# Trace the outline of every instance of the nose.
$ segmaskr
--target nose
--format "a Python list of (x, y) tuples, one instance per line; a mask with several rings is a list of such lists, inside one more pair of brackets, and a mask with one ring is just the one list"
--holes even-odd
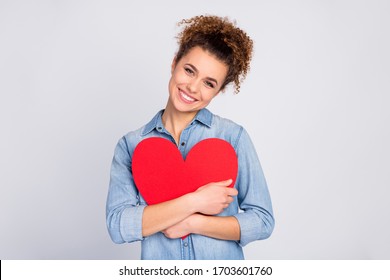
[(200, 81), (198, 79), (194, 79), (188, 82), (190, 83), (187, 84), (187, 88), (189, 92), (193, 93), (197, 93), (199, 90), (200, 85)]

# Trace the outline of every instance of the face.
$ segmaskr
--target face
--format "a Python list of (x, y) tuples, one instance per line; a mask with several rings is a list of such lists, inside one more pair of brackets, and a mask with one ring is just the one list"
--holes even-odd
[(206, 107), (210, 102), (219, 92), (222, 85), (225, 80), (228, 70), (228, 66), (216, 58), (215, 56), (199, 47), (194, 47), (184, 56), (178, 61), (173, 60), (172, 67), (172, 75), (169, 84), (169, 97), (168, 106), (175, 110), (182, 112), (196, 112), (201, 109)]

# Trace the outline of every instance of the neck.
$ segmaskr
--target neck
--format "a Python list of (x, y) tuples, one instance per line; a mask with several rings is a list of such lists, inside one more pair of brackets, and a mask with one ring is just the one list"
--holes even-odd
[(164, 125), (166, 130), (173, 136), (177, 144), (178, 143), (179, 143), (181, 133), (188, 125), (194, 118), (197, 112), (181, 112), (174, 109), (170, 103), (168, 103), (166, 107), (162, 116), (162, 121)]

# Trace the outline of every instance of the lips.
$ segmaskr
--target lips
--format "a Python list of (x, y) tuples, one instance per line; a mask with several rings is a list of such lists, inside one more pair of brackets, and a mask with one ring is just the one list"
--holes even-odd
[(197, 100), (186, 94), (186, 93), (179, 89), (179, 93), (180, 99), (184, 102), (188, 104), (191, 104), (195, 102), (196, 100), (197, 102)]

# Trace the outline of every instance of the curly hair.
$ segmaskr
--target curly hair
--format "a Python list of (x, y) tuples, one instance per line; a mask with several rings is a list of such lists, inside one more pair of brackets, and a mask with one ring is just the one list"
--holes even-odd
[(184, 26), (184, 28), (177, 36), (179, 45), (179, 49), (176, 55), (176, 61), (178, 61), (194, 47), (198, 46), (216, 56), (216, 58), (225, 63), (228, 67), (228, 72), (225, 80), (220, 90), (223, 90), (230, 82), (234, 82), (234, 92), (238, 93), (240, 89), (240, 84), (245, 78), (250, 68), (250, 62), (252, 57), (253, 47), (253, 42), (249, 36), (226, 17), (210, 16), (202, 16), (193, 17), (189, 19), (184, 19), (178, 23), (178, 26)]

